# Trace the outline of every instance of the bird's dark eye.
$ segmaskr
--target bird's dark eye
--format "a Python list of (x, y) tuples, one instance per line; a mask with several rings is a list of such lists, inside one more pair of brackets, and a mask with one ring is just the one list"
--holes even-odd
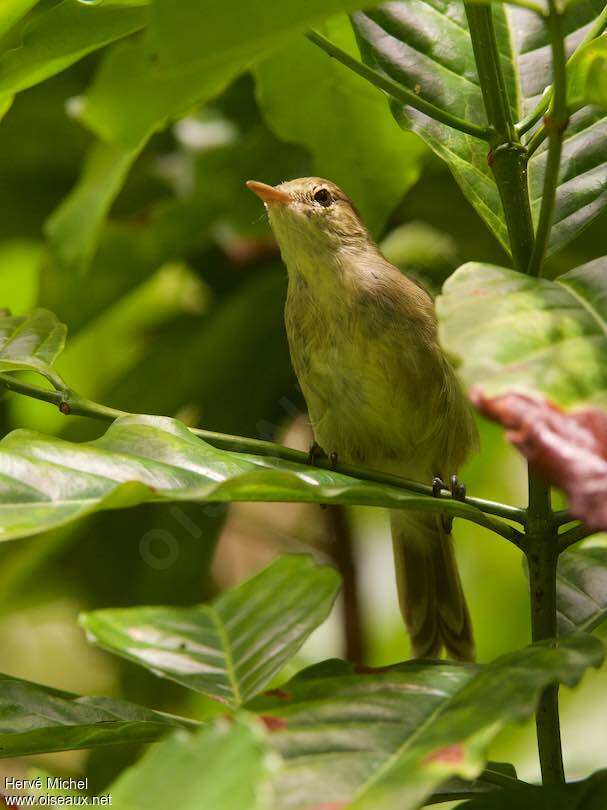
[(315, 192), (314, 196), (314, 200), (324, 207), (330, 206), (333, 201), (332, 197), (329, 191), (325, 188), (322, 188)]

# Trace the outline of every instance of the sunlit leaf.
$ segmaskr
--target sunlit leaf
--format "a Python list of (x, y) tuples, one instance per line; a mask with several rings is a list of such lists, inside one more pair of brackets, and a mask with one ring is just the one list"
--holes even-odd
[(248, 708), (261, 714), (272, 732), (271, 741), (285, 760), (285, 769), (278, 782), (278, 808), (288, 810), (329, 802), (353, 802), (352, 807), (376, 810), (412, 810), (453, 773), (472, 780), (482, 771), (489, 743), (506, 724), (523, 721), (532, 714), (541, 691), (549, 684), (559, 682), (574, 686), (588, 666), (599, 666), (604, 653), (600, 640), (581, 634), (566, 637), (558, 649), (540, 643), (501, 657), (486, 666), (464, 665), (449, 662), (413, 661), (359, 675), (346, 664), (330, 661), (304, 671), (282, 687), (252, 701)]
[(222, 719), (192, 735), (183, 732), (175, 735), (147, 753), (142, 760), (126, 771), (108, 789), (114, 810), (164, 810), (168, 807), (191, 810), (269, 810), (273, 807), (271, 779), (279, 765), (276, 757), (269, 752), (262, 728), (253, 720), (244, 716), (230, 722)]
[(64, 347), (67, 330), (66, 326), (61, 324), (53, 313), (44, 309), (38, 309), (28, 316), (8, 316), (0, 317), (0, 372), (19, 370), (28, 370), (40, 373), (59, 388), (66, 388), (65, 384), (51, 366)]
[(597, 627), (607, 616), (607, 547), (588, 547), (565, 552), (559, 559), (557, 586), (559, 634), (566, 635), (577, 631), (588, 632)]
[(607, 289), (606, 260), (602, 258), (575, 269), (553, 281), (529, 277), (504, 268), (471, 263), (463, 266), (447, 281), (437, 302), (441, 343), (461, 362), (460, 372), (466, 384), (476, 386), (472, 394), (479, 409), (508, 429), (508, 436), (543, 478), (568, 492), (572, 514), (596, 529), (607, 527), (607, 368), (604, 359), (607, 348)]
[(309, 556), (284, 555), (252, 579), (223, 594), (212, 604), (186, 608), (150, 607), (102, 610), (82, 615), (81, 622), (91, 640), (102, 647), (174, 680), (189, 688), (204, 693), (233, 707), (239, 706), (259, 693), (297, 651), (309, 634), (327, 618), (341, 582), (335, 570), (327, 566), (317, 566)]
[(23, 17), (38, 3), (38, 0), (3, 0), (2, 8), (0, 6), (0, 37), (2, 37)]
[(473, 263), (462, 266), (447, 281), (437, 302), (441, 342), (461, 363), (459, 370), (465, 382), (481, 386), (485, 395), (490, 396), (514, 391), (532, 395), (542, 394), (553, 403), (567, 407), (589, 404), (607, 407), (607, 367), (604, 360), (607, 349), (607, 259), (601, 258), (575, 269), (553, 281), (529, 277), (504, 268)]
[[(374, 10), (357, 13), (353, 17), (364, 60), (428, 101), (476, 124), (486, 124), (486, 118), (463, 3), (436, 4), (428, 0), (387, 3)], [(604, 146), (607, 129), (607, 118), (595, 109), (585, 108), (574, 115), (566, 132), (550, 251), (563, 246), (600, 214), (607, 201), (607, 163)], [(433, 150), (446, 161), (461, 188), (502, 244), (508, 249), (506, 226), (500, 199), (487, 159), (488, 144), (437, 122), (410, 107), (394, 103), (393, 110), (401, 126), (419, 133)], [(550, 52), (547, 29), (542, 19), (524, 9), (499, 4), (493, 7), (496, 32), (513, 119), (519, 120), (532, 110), (551, 80)], [(569, 53), (580, 41), (587, 25), (603, 8), (602, 0), (591, 0), (583, 4), (574, 4), (565, 17)], [(529, 161), (529, 183), (533, 217), (537, 218), (541, 201), (546, 154), (542, 146)]]
[[(259, 64), (255, 70), (260, 104), (268, 121), (278, 136), (287, 141), (304, 145), (310, 149), (314, 159), (314, 174), (331, 179), (344, 189), (355, 202), (366, 224), (374, 234), (380, 232), (388, 216), (410, 186), (418, 179), (425, 150), (419, 139), (398, 129), (380, 93), (366, 82), (302, 37)], [(345, 16), (330, 20), (319, 30), (347, 52), (358, 54), (350, 24)]]
[[(116, 420), (101, 439), (86, 443), (74, 443), (24, 430), (15, 431), (0, 441), (0, 505), (0, 538), (4, 540), (35, 534), (66, 523), (100, 509), (120, 508), (150, 501), (184, 500), (203, 502), (250, 501), (294, 501), (354, 504), (437, 511), (437, 499), (389, 486), (363, 481), (325, 469), (317, 469), (271, 458), (224, 451), (211, 446), (194, 435), (175, 419), (150, 416), (128, 416)], [(478, 519), (480, 511), (465, 503), (452, 503), (451, 513)]]
[(85, 697), (0, 674), (0, 757), (14, 757), (32, 754), (83, 748), (91, 748), (102, 745), (132, 742), (146, 742), (158, 739), (176, 728), (195, 726), (195, 723), (129, 703), (104, 697)]
[(572, 60), (567, 70), (568, 88), (568, 104), (571, 109), (576, 110), (588, 104), (599, 106), (607, 110), (607, 34), (584, 45)]
[(76, 0), (64, 0), (34, 19), (25, 29), (22, 45), (18, 48), (10, 50), (0, 56), (0, 96), (11, 94), (31, 86), (63, 70), (89, 53), (142, 28), (147, 22), (147, 10), (140, 3), (118, 2), (89, 3)]

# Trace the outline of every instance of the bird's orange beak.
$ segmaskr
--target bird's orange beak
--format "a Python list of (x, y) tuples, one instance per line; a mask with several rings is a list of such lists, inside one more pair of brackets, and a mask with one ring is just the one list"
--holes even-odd
[(246, 181), (246, 186), (258, 196), (265, 203), (277, 203), (287, 205), (290, 201), (289, 195), (280, 189), (264, 183), (252, 180)]

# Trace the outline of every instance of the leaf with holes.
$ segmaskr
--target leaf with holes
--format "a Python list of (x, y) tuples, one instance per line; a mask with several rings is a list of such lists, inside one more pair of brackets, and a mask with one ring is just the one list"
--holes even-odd
[[(391, 2), (369, 11), (353, 14), (353, 20), (364, 60), (431, 103), (473, 123), (487, 125), (464, 5), (458, 2), (439, 3), (434, 0), (409, 0), (405, 2)], [(566, 133), (559, 182), (554, 226), (549, 249), (553, 251), (567, 243), (599, 214), (607, 202), (607, 116), (594, 108), (585, 107), (574, 115)], [(414, 109), (393, 103), (393, 112), (402, 127), (417, 132), (448, 165), (465, 194), (503, 245), (508, 249), (507, 233), (502, 205), (487, 159), (487, 144), (435, 121)], [(514, 121), (520, 120), (533, 109), (551, 78), (550, 50), (544, 22), (528, 10), (499, 5), (492, 8), (508, 97)], [(591, 0), (583, 4), (570, 4), (565, 15), (568, 54), (579, 43), (588, 25), (603, 9), (603, 0)], [(538, 219), (546, 157), (545, 147), (540, 147), (529, 161), (529, 183), (533, 217)]]
[(165, 810), (170, 807), (186, 810), (268, 810), (273, 808), (271, 780), (280, 765), (277, 757), (270, 752), (261, 726), (254, 719), (240, 715), (233, 723), (221, 718), (192, 735), (179, 733), (150, 750), (142, 759), (122, 774), (109, 788), (113, 810)]
[(104, 697), (85, 697), (0, 674), (0, 757), (15, 757), (33, 754), (94, 747), (110, 744), (151, 742), (160, 738), (175, 729), (196, 727), (196, 722), (153, 711), (137, 705)]
[(483, 771), (487, 746), (497, 733), (509, 723), (522, 721), (532, 715), (542, 689), (555, 682), (576, 685), (587, 667), (599, 665), (603, 657), (602, 643), (592, 636), (578, 634), (566, 637), (559, 648), (536, 644), (504, 656), (487, 665), (467, 665), (450, 662), (412, 661), (359, 675), (343, 662), (326, 662), (304, 671), (280, 688), (255, 699), (246, 708), (261, 715), (271, 732), (270, 739), (286, 763), (277, 785), (278, 810), (295, 810), (324, 803), (353, 802), (352, 808), (413, 810), (449, 777), (455, 774), (473, 780)]
[[(104, 509), (129, 507), (140, 503), (158, 501), (228, 502), (233, 501), (262, 501), (317, 502), (437, 511), (439, 506), (436, 498), (392, 486), (365, 481), (332, 471), (270, 458), (220, 450), (199, 439), (181, 423), (166, 417), (128, 416), (115, 420), (103, 437), (89, 443), (75, 443), (25, 430), (16, 430), (0, 440), (0, 539), (5, 540), (36, 534)], [(486, 525), (486, 519), (478, 508), (464, 502), (446, 501), (439, 508)]]
[(557, 587), (559, 634), (563, 636), (579, 631), (588, 632), (599, 626), (607, 616), (607, 547), (587, 547), (564, 553), (559, 557)]
[(64, 348), (67, 331), (66, 326), (59, 322), (53, 313), (44, 309), (37, 309), (28, 316), (17, 316), (5, 315), (0, 318), (0, 372), (15, 371), (32, 371), (42, 374), (58, 389), (65, 389), (66, 385), (51, 366)]
[(187, 687), (208, 695), (235, 708), (258, 694), (294, 655), (311, 632), (327, 618), (339, 588), (339, 576), (332, 567), (316, 565), (309, 556), (286, 554), (253, 578), (221, 596), (212, 604), (186, 608), (148, 607), (96, 611), (82, 616), (81, 622), (91, 640), (106, 649), (142, 665)]

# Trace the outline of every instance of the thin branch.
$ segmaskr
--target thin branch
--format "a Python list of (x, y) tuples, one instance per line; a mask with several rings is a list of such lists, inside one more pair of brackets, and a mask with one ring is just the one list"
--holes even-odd
[[(490, 530), (522, 548), (522, 534), (510, 525), (494, 518), (493, 515), (517, 522), (524, 526), (526, 522), (526, 511), (521, 508), (477, 498), (466, 497), (464, 501), (454, 500), (448, 491), (444, 490), (435, 498), (436, 510), (453, 516), (465, 518)], [(70, 390), (59, 392), (41, 388), (20, 381), (8, 374), (0, 374), (0, 385), (7, 389), (57, 406), (64, 415), (81, 415), (108, 421), (134, 414), (105, 406), (80, 397)], [(267, 441), (219, 433), (197, 428), (190, 428), (191, 432), (218, 448), (234, 452), (244, 452), (256, 455), (273, 457), (300, 464), (309, 464), (308, 454)], [(398, 489), (433, 497), (433, 490), (431, 486), (386, 473), (382, 473), (350, 465), (341, 464), (333, 465), (329, 459), (319, 459), (314, 466), (329, 469), (362, 480), (392, 486)]]
[(354, 58), (316, 31), (311, 31), (306, 34), (307, 38), (331, 57), (336, 59), (357, 74), (395, 99), (416, 109), (434, 119), (450, 127), (482, 140), (489, 141), (492, 135), (491, 129), (477, 125), (456, 116), (436, 106), (384, 75)]
[(590, 529), (583, 524), (579, 524), (574, 527), (558, 535), (557, 542), (558, 553), (561, 553), (571, 546), (579, 541), (597, 533), (595, 529)]
[(557, 0), (549, 0), (550, 11), (547, 23), (552, 53), (553, 75), (553, 98), (549, 113), (544, 119), (549, 139), (548, 155), (545, 170), (542, 201), (533, 250), (529, 266), (529, 274), (536, 276), (540, 274), (549, 239), (554, 215), (564, 133), (568, 123), (567, 100), (566, 59), (564, 37), (564, 26), (563, 13), (557, 5)]

